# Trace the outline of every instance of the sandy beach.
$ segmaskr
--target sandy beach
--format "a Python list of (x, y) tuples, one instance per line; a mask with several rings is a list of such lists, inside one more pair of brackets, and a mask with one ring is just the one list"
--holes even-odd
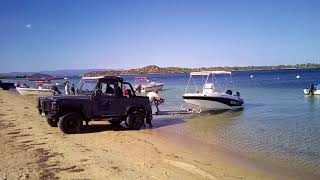
[(39, 116), (36, 107), (34, 98), (20, 96), (12, 92), (0, 90), (0, 145), (0, 178), (5, 179), (300, 179), (304, 178), (313, 179), (317, 177), (282, 170), (281, 168), (273, 167), (251, 161), (242, 157), (211, 146), (209, 147), (177, 135), (170, 134), (170, 128), (177, 126), (179, 121), (184, 119), (165, 117), (155, 117), (153, 129), (147, 128), (137, 131), (130, 131), (122, 129), (114, 129), (106, 121), (90, 122), (90, 126), (84, 126), (79, 134), (65, 135), (59, 129), (50, 127), (43, 117)]

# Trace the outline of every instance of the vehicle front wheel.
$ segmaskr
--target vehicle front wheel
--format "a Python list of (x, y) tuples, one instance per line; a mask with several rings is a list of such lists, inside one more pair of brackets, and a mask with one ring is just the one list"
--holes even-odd
[(58, 125), (58, 119), (54, 118), (47, 118), (47, 123), (52, 127), (57, 127)]
[(144, 116), (140, 111), (135, 110), (128, 114), (128, 115), (125, 121), (126, 124), (128, 129), (134, 130), (138, 130), (141, 129), (144, 124), (145, 117)]
[(77, 133), (79, 130), (81, 126), (83, 120), (81, 115), (77, 113), (69, 113), (61, 117), (58, 123), (58, 125), (61, 131), (62, 131), (66, 134), (70, 134)]

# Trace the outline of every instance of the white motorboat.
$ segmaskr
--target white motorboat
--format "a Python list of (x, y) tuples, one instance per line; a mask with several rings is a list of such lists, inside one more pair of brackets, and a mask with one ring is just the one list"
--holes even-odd
[(56, 82), (56, 83), (50, 81), (53, 81), (66, 79), (68, 78), (47, 77), (43, 77), (45, 78), (28, 78), (28, 81), (33, 82), (34, 82), (38, 85), (36, 86), (40, 86), (44, 89), (50, 89), (55, 86), (59, 89), (63, 89), (65, 87), (65, 83), (60, 83)]
[(162, 91), (163, 87), (164, 87), (165, 83), (160, 83), (153, 81), (148, 80), (146, 77), (136, 77), (135, 80), (135, 87), (134, 85), (135, 91), (140, 92), (150, 92), (154, 90), (158, 91)]
[[(243, 108), (244, 100), (240, 98), (240, 93), (238, 92), (234, 93), (225, 86), (221, 86), (217, 81), (216, 75), (220, 74), (221, 75), (229, 75), (231, 79), (231, 73), (226, 71), (202, 71), (200, 72), (191, 72), (189, 80), (185, 92), (182, 97), (186, 103), (192, 105), (194, 109), (199, 109), (202, 111), (219, 110), (223, 110), (236, 109)], [(192, 93), (187, 93), (189, 85), (191, 81), (193, 76), (208, 76), (206, 77), (201, 93), (196, 87), (196, 92)], [(209, 82), (209, 77), (211, 76), (213, 82)], [(232, 82), (230, 79), (229, 83)], [(197, 87), (194, 80), (193, 81)]]
[(21, 87), (16, 87), (16, 89), (21, 95), (26, 96), (51, 96), (55, 95), (55, 91), (50, 89), (35, 88)]
[(50, 89), (54, 86), (55, 86), (59, 89), (63, 89), (65, 86), (65, 84), (63, 83), (45, 83), (41, 85), (42, 87), (46, 89)]
[(311, 90), (311, 88), (305, 89), (304, 90), (304, 94), (307, 95), (320, 95), (320, 84), (317, 86), (313, 88), (315, 89)]
[[(17, 87), (16, 88), (16, 89), (21, 95), (26, 96), (52, 96), (60, 93), (58, 89), (62, 89), (65, 85), (62, 83), (53, 83), (50, 81), (57, 80), (61, 80), (66, 78), (49, 77), (45, 77), (41, 78), (35, 77), (37, 78), (29, 78), (27, 79), (28, 81), (36, 83), (36, 87), (34, 88), (28, 87), (28, 86), (24, 84), (23, 86)], [(55, 90), (56, 88), (56, 92)]]

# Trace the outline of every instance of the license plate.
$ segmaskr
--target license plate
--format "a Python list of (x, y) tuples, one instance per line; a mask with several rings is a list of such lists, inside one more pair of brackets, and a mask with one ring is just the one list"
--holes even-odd
[(45, 117), (45, 113), (43, 111), (41, 114), (42, 117)]

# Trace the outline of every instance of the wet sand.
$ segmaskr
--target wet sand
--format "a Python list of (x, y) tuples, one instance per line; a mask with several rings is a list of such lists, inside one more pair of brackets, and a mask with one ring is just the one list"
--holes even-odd
[(178, 128), (180, 124), (184, 122), (183, 118), (178, 116), (170, 117), (171, 116), (154, 117), (154, 127), (136, 131), (130, 131), (119, 128), (114, 129), (106, 122), (90, 122), (90, 126), (84, 126), (79, 134), (65, 135), (57, 128), (50, 127), (46, 122), (45, 118), (38, 115), (34, 98), (24, 97), (8, 91), (0, 90), (0, 152), (1, 156), (0, 163), (0, 179), (19, 179), (300, 179), (304, 178), (313, 179), (318, 178), (303, 174), (298, 174), (262, 164), (244, 158), (239, 155), (225, 151), (219, 147), (208, 146), (179, 135), (172, 133), (171, 128)]

